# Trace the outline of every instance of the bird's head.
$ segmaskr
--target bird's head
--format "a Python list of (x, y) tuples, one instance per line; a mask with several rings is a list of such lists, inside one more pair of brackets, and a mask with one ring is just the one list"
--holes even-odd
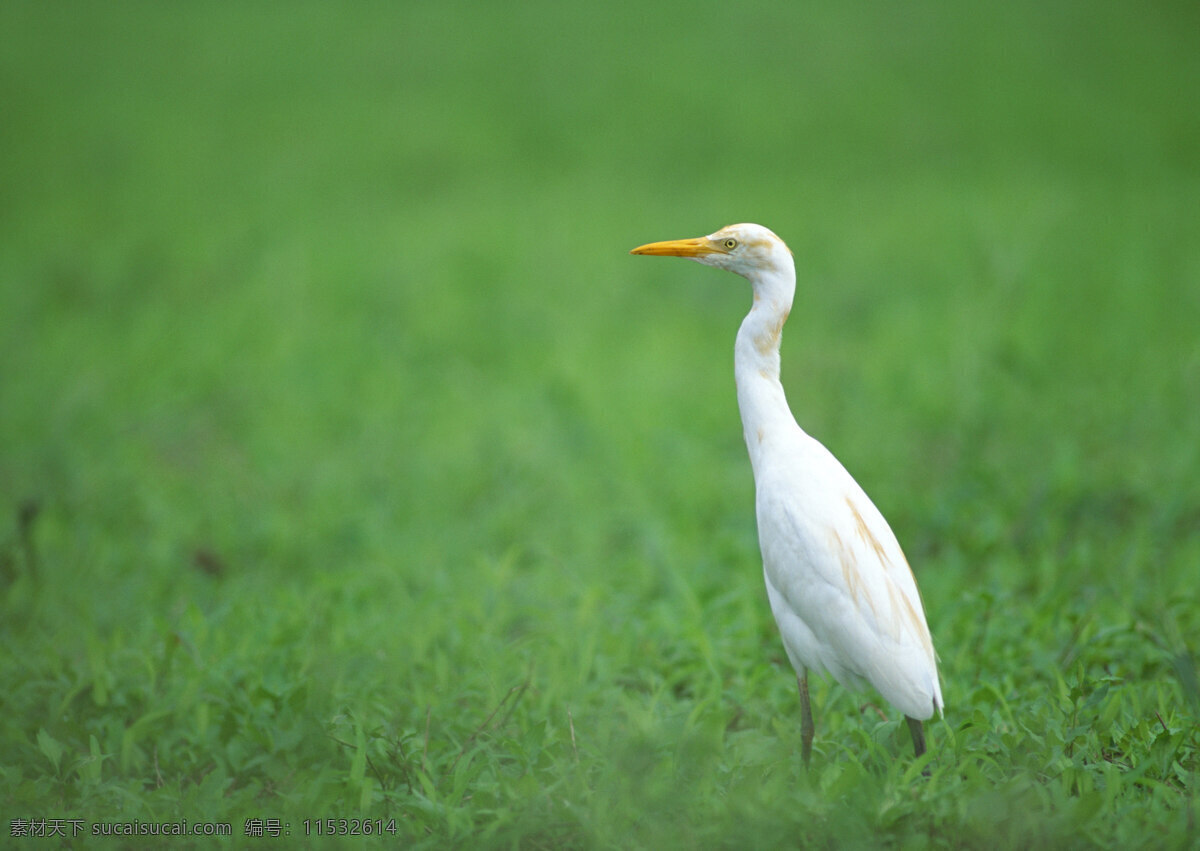
[(704, 237), (650, 243), (633, 249), (630, 254), (658, 256), (675, 256), (689, 258), (708, 265), (734, 272), (753, 281), (763, 276), (794, 272), (792, 256), (785, 243), (770, 230), (760, 225), (743, 223), (730, 225)]

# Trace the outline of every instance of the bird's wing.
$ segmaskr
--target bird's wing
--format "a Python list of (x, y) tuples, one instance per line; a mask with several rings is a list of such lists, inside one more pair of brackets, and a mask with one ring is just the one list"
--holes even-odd
[(813, 440), (801, 482), (782, 469), (783, 478), (767, 477), (758, 489), (759, 530), (765, 571), (777, 620), (792, 654), (809, 667), (829, 670), (840, 682), (851, 687), (865, 679), (890, 702), (914, 718), (927, 718), (942, 707), (934, 650), (915, 579), (894, 534), (875, 506), (834, 457)]

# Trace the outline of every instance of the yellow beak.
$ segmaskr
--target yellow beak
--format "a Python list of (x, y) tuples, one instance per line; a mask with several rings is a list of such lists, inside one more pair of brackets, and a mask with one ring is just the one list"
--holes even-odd
[(640, 246), (631, 250), (630, 254), (656, 256), (672, 256), (693, 258), (721, 252), (706, 236), (697, 238), (656, 242)]

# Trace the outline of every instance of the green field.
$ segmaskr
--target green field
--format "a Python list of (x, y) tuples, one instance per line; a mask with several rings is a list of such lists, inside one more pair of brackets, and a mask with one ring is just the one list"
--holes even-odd
[[(7, 845), (30, 821), (230, 823), (231, 838), (176, 837), (167, 847), (336, 847), (324, 818), (367, 819), (379, 845), (422, 848), (1198, 847), (1200, 830), (1200, 10), (1196, 3), (534, 3), (0, 4), (0, 836)], [(901, 716), (875, 696), (813, 682), (817, 732), (811, 772), (802, 771), (797, 691), (766, 601), (732, 375), (732, 338), (751, 298), (744, 280), (689, 263), (628, 257), (638, 243), (704, 234), (735, 221), (761, 221), (789, 242), (798, 262), (797, 302), (784, 336), (783, 380), (799, 422), (834, 451), (887, 515), (916, 570), (941, 662), (947, 716), (928, 725), (929, 757), (915, 762)], [(156, 840), (82, 838), (75, 847), (148, 847)], [(259, 822), (290, 838), (247, 838)]]

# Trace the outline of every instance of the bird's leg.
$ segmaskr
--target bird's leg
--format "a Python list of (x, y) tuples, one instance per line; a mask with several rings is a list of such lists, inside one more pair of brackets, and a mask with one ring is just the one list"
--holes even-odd
[(811, 748), (814, 735), (814, 724), (811, 707), (807, 679), (807, 671), (797, 676), (801, 702), (801, 717), (802, 757), (806, 771), (809, 766), (811, 755)]
[(906, 720), (911, 734), (914, 748), (915, 756), (919, 757), (925, 753), (926, 749), (925, 739), (923, 729), (923, 725), (920, 720), (906, 716)]

